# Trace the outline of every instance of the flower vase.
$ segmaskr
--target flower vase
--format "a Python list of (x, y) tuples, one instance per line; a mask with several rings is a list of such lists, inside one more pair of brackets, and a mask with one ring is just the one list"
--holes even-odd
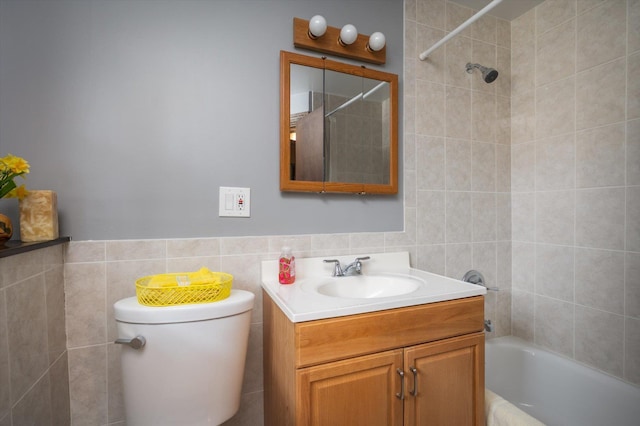
[(0, 213), (0, 247), (4, 245), (11, 238), (13, 234), (13, 228), (12, 223), (9, 217), (5, 215)]

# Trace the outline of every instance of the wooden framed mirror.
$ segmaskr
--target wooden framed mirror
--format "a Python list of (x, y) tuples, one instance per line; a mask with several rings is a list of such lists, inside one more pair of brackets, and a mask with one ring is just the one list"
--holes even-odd
[(396, 194), (398, 190), (398, 80), (397, 75), (354, 65), (282, 51), (280, 57), (281, 90), (280, 123), (280, 191), (376, 194)]

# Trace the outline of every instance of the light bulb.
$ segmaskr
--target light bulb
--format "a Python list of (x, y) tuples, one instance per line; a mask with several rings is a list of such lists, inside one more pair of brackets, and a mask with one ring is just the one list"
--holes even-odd
[(384, 34), (380, 32), (374, 32), (370, 37), (367, 46), (368, 49), (372, 51), (379, 51), (384, 48), (386, 41)]
[(357, 40), (358, 35), (357, 30), (355, 26), (350, 24), (346, 24), (348, 25), (343, 26), (340, 32), (340, 38), (339, 40), (342, 45), (349, 45), (353, 43)]
[(318, 38), (325, 34), (327, 27), (327, 21), (323, 16), (319, 15), (314, 15), (309, 22), (309, 36), (313, 39)]

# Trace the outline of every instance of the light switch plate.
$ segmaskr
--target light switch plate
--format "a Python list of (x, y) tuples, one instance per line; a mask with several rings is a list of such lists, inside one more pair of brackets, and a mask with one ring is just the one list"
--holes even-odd
[(250, 217), (250, 188), (228, 187), (219, 187), (219, 217)]

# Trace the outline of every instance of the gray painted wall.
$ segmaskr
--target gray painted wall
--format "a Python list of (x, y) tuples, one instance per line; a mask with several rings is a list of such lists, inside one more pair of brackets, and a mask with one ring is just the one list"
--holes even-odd
[[(10, 153), (26, 158), (32, 166), (26, 182), (30, 189), (52, 189), (58, 192), (61, 233), (80, 240), (296, 234), (403, 230), (402, 184), (397, 196), (369, 196), (286, 193), (279, 192), (279, 50), (292, 50), (292, 17), (307, 18), (317, 13), (325, 15), (330, 25), (338, 27), (352, 22), (361, 33), (384, 32), (387, 37), (387, 64), (379, 68), (399, 75), (402, 94), (403, 50), (403, 2), (399, 0), (165, 0), (115, 1), (110, 0), (0, 1), (0, 157)], [(218, 186), (251, 187), (251, 218), (218, 218)], [(0, 209), (17, 219), (17, 202), (0, 199)], [(402, 159), (402, 125), (399, 134)]]

